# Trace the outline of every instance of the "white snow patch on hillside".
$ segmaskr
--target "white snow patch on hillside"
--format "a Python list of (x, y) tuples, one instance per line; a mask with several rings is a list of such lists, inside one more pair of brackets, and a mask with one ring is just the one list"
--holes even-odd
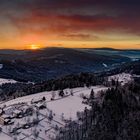
[(111, 81), (112, 79), (121, 83), (121, 85), (125, 85), (127, 83), (132, 81), (133, 80), (133, 76), (131, 74), (127, 73), (121, 73), (116, 75), (110, 76), (108, 77), (108, 81)]
[(102, 64), (106, 69), (108, 66), (108, 65), (104, 63)]
[(7, 83), (16, 83), (17, 81), (10, 79), (8, 79), (0, 78), (0, 85)]
[(0, 64), (0, 69), (4, 68), (3, 67), (3, 64)]

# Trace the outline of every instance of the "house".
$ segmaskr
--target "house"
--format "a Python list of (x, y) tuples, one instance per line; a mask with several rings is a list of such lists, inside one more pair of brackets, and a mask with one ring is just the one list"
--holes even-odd
[(2, 108), (0, 108), (0, 114), (1, 116), (4, 112)]
[(5, 119), (4, 121), (4, 125), (10, 125), (14, 124), (14, 121), (10, 119)]
[(3, 125), (9, 125), (15, 123), (12, 121), (13, 117), (14, 116), (4, 115), (6, 114), (0, 116), (0, 124)]
[(24, 107), (20, 110), (15, 110), (13, 113), (13, 115), (17, 118), (22, 118), (26, 116), (32, 115), (34, 111), (32, 107), (28, 107), (26, 106)]
[(13, 115), (17, 116), (17, 115), (21, 113), (21, 111), (19, 110), (14, 110), (13, 113)]
[(31, 104), (37, 104), (38, 103), (43, 102), (47, 99), (44, 97), (42, 98), (36, 99), (32, 99), (31, 102)]
[(35, 110), (31, 107), (30, 107), (26, 109), (25, 114), (27, 116), (32, 115), (34, 111)]
[(24, 113), (20, 110), (15, 110), (14, 109), (13, 114), (16, 118), (23, 118), (24, 117)]
[(40, 110), (43, 109), (47, 108), (46, 107), (46, 104), (44, 103), (39, 103), (35, 105), (36, 108)]

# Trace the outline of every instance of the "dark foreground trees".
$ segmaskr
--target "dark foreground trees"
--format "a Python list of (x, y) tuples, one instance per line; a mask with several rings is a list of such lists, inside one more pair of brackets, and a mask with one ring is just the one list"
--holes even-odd
[(125, 87), (120, 87), (118, 86), (107, 90), (101, 100), (100, 104), (93, 101), (92, 108), (93, 109), (89, 110), (85, 109), (85, 110), (82, 114), (78, 113), (78, 121), (76, 122), (72, 122), (63, 129), (57, 139), (58, 140), (140, 140), (140, 95), (139, 93), (140, 89), (140, 85), (137, 83), (131, 83), (133, 84), (125, 85)]

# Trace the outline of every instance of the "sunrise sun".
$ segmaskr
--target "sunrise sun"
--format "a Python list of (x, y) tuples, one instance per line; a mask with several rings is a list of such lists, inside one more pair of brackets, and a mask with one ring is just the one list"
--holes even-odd
[(35, 50), (40, 49), (41, 46), (36, 44), (33, 44), (29, 45), (29, 47), (31, 50)]

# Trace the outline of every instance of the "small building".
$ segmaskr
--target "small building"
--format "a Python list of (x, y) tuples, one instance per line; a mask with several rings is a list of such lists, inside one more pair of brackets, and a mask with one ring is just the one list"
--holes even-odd
[(0, 114), (1, 116), (4, 112), (2, 108), (0, 108)]
[(10, 125), (14, 124), (14, 121), (10, 119), (5, 119), (4, 121), (4, 125)]
[(34, 112), (34, 111), (33, 107), (29, 107), (25, 109), (24, 108), (24, 112), (23, 110), (25, 116), (31, 116)]
[(15, 116), (21, 113), (21, 111), (19, 110), (14, 110), (13, 112), (13, 116), (14, 114)]
[(46, 107), (46, 104), (44, 103), (39, 103), (35, 105), (36, 108), (40, 110), (43, 109), (47, 108)]
[(15, 123), (12, 121), (13, 117), (14, 116), (5, 115), (1, 115), (0, 118), (0, 124), (3, 125), (9, 125)]
[(36, 99), (32, 99), (31, 102), (31, 104), (37, 104), (38, 103), (43, 102), (47, 99), (44, 97), (42, 98)]

